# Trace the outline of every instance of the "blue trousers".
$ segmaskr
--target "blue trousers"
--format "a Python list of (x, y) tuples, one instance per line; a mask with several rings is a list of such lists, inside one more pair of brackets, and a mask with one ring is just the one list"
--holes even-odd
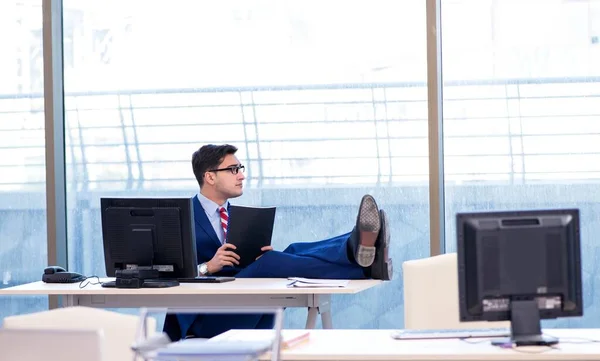
[[(365, 279), (364, 269), (348, 258), (348, 242), (351, 232), (336, 237), (316, 242), (303, 242), (290, 244), (283, 252), (275, 251), (268, 252), (247, 267), (236, 274), (236, 278), (278, 278), (297, 277), (331, 279)], [(169, 315), (165, 321), (164, 330), (172, 340), (183, 338), (187, 335), (204, 338), (210, 338), (231, 329), (261, 329), (273, 327), (273, 315), (253, 314), (204, 314), (200, 315)]]

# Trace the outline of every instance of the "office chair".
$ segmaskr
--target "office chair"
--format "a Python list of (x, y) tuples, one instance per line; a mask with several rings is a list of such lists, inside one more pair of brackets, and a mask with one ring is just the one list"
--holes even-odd
[(103, 357), (103, 332), (99, 330), (68, 330), (46, 329), (10, 328), (8, 329), (0, 329), (0, 361), (34, 361), (45, 360), (78, 361), (84, 360), (89, 361), (108, 361), (108, 358)]
[(449, 253), (422, 259), (405, 261), (402, 265), (404, 288), (404, 329), (411, 329), (436, 330), (445, 329), (501, 328), (510, 327), (508, 322), (459, 322), (458, 287), (457, 253)]
[[(139, 322), (139, 316), (123, 314), (107, 310), (76, 306), (45, 311), (29, 314), (5, 317), (3, 327), (7, 329), (25, 328), (32, 329), (77, 330), (103, 330), (104, 336), (105, 356), (107, 360), (132, 360), (134, 355), (131, 346), (136, 340), (136, 333)], [(156, 331), (156, 322), (155, 318), (148, 318), (148, 324), (149, 336)]]

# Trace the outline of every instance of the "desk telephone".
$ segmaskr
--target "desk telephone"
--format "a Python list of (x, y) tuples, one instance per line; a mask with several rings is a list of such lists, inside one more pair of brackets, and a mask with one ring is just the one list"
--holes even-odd
[(50, 266), (45, 268), (42, 277), (42, 281), (46, 283), (73, 283), (80, 282), (86, 279), (86, 277), (78, 273), (72, 272), (68, 272), (63, 268), (59, 266)]

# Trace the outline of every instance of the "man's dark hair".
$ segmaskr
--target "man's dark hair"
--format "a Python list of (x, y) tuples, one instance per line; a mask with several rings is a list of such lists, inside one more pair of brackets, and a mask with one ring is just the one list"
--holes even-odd
[(239, 150), (235, 146), (227, 144), (221, 145), (208, 144), (203, 146), (193, 153), (192, 162), (193, 171), (200, 187), (202, 187), (204, 183), (204, 174), (211, 169), (216, 169), (226, 156), (230, 154), (235, 154)]

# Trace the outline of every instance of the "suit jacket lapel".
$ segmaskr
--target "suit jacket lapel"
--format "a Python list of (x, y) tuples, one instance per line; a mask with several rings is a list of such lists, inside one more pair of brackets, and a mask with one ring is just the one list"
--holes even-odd
[(194, 211), (194, 215), (195, 221), (220, 248), (221, 244), (204, 210), (197, 197), (198, 196), (193, 196)]

